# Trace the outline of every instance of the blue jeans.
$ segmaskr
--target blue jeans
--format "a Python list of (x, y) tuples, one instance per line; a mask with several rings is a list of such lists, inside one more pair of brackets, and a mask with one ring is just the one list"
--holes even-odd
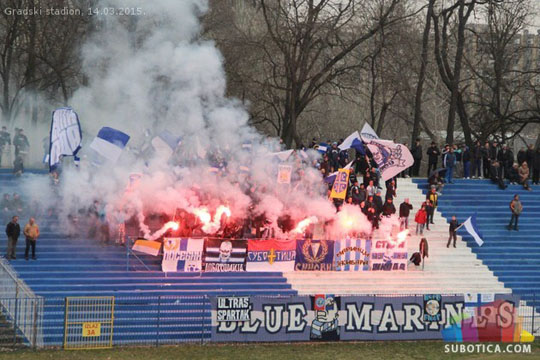
[(464, 170), (464, 176), (462, 177), (466, 178), (470, 177), (470, 165), (471, 165), (470, 161), (466, 161), (468, 162), (463, 162)]
[(445, 177), (446, 183), (448, 183), (452, 182), (453, 170), (455, 169), (452, 167), (447, 167)]

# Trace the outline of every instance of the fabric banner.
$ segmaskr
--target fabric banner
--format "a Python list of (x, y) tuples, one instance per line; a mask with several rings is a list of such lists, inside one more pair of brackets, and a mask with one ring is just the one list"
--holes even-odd
[(225, 272), (246, 271), (247, 240), (212, 239), (206, 239), (204, 242), (204, 272)]
[(363, 127), (360, 133), (360, 135), (363, 141), (366, 142), (367, 142), (373, 139), (379, 139), (379, 138), (374, 129), (366, 122)]
[(290, 165), (279, 165), (278, 170), (277, 184), (290, 184), (291, 180), (292, 170), (292, 166)]
[(248, 246), (247, 263), (246, 267), (247, 271), (263, 271), (290, 272), (294, 271), (295, 258), (296, 252), (296, 240), (279, 240), (271, 239), (269, 240), (248, 240)]
[(371, 240), (363, 239), (346, 239), (342, 240), (334, 241), (334, 270), (339, 271), (365, 271), (369, 270), (369, 262), (371, 250)]
[[(418, 296), (337, 296), (326, 294), (320, 294), (312, 296), (268, 297), (210, 297), (212, 311), (211, 340), (231, 342), (300, 341), (373, 340), (426, 340), (443, 339), (444, 331), (463, 316), (464, 302), (463, 296), (444, 296), (438, 295)], [(510, 295), (500, 301), (494, 310), (507, 316), (514, 316), (519, 302)], [(510, 324), (518, 319), (508, 318)]]
[(392, 178), (401, 172), (407, 169), (414, 164), (413, 156), (407, 147), (401, 144), (397, 144), (391, 141), (385, 140), (371, 139), (366, 143), (374, 159), (378, 166), (382, 179), (385, 181)]
[(407, 248), (407, 239), (397, 244), (393, 242), (385, 240), (375, 240), (371, 250), (369, 269), (373, 271), (384, 271), (407, 270), (408, 255)]
[(161, 243), (156, 241), (151, 241), (143, 239), (139, 239), (137, 240), (136, 240), (132, 248), (133, 251), (136, 251), (144, 253), (150, 255), (157, 256), (161, 247)]
[(94, 157), (93, 162), (98, 165), (100, 165), (106, 162), (116, 162), (120, 156), (122, 152), (129, 140), (130, 136), (116, 129), (108, 127), (102, 127), (90, 145), (90, 148), (98, 155)]
[(333, 185), (332, 187), (331, 198), (345, 199), (347, 192), (349, 176), (349, 169), (339, 169)]
[(333, 271), (334, 246), (333, 241), (325, 240), (296, 240), (296, 247), (295, 270), (300, 271)]
[(50, 132), (50, 136), (49, 155), (45, 157), (49, 165), (50, 171), (53, 171), (60, 162), (62, 156), (74, 156), (76, 161), (77, 154), (81, 148), (82, 133), (77, 113), (67, 106), (66, 108), (60, 108), (53, 111)]
[(201, 239), (175, 238), (165, 238), (163, 247), (162, 272), (175, 272), (179, 271), (190, 272), (200, 272), (202, 267), (202, 257), (204, 241)]

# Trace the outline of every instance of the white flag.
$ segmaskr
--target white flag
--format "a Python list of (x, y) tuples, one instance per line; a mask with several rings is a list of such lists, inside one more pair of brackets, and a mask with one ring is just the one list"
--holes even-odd
[(401, 144), (397, 144), (388, 140), (383, 140), (374, 139), (367, 141), (367, 145), (372, 154), (374, 159), (378, 166), (382, 179), (385, 181), (392, 178), (401, 172), (413, 165), (414, 161), (412, 154), (407, 147)]
[(379, 139), (379, 138), (374, 129), (366, 122), (363, 127), (361, 131), (360, 135), (363, 141), (366, 142), (373, 139)]

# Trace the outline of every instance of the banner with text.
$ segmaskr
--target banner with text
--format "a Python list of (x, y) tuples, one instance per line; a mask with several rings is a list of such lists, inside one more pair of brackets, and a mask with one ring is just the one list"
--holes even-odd
[(246, 270), (249, 271), (266, 271), (289, 272), (294, 271), (296, 248), (296, 240), (281, 240), (272, 239), (268, 240), (248, 240), (248, 250)]
[[(338, 296), (321, 294), (310, 296), (295, 296), (283, 298), (239, 296), (217, 297), (210, 298), (212, 309), (212, 341), (238, 342), (291, 341), (382, 340), (424, 340), (443, 339), (444, 334), (456, 324), (461, 324), (464, 319), (464, 297), (459, 295), (445, 296), (438, 295), (398, 296)], [(499, 318), (499, 333), (503, 334), (511, 330), (505, 329), (518, 322), (516, 310), (519, 304), (519, 298), (509, 295), (497, 295), (497, 300), (490, 304), (490, 316)], [(488, 315), (481, 313), (473, 326), (482, 326), (490, 321), (484, 321), (483, 317)]]
[(371, 240), (363, 239), (345, 239), (343, 240), (336, 240), (334, 243), (334, 270), (339, 271), (365, 271), (369, 270), (369, 262), (371, 250)]
[(200, 272), (202, 267), (202, 257), (204, 240), (200, 239), (176, 238), (164, 238), (163, 247), (162, 272), (175, 272), (179, 271), (190, 272)]
[(334, 246), (333, 241), (327, 240), (296, 240), (296, 247), (295, 270), (300, 271), (333, 271)]
[(246, 271), (247, 240), (212, 239), (207, 238), (204, 242), (204, 272), (225, 272)]
[(397, 242), (385, 240), (375, 240), (371, 249), (369, 269), (373, 271), (384, 271), (407, 270), (408, 255), (407, 250), (407, 241)]

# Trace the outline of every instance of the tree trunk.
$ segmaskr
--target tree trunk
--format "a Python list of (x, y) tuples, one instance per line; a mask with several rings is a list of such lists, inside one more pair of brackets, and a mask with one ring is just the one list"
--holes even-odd
[(422, 104), (423, 86), (425, 81), (428, 58), (429, 36), (431, 25), (431, 19), (433, 12), (434, 5), (436, 0), (429, 0), (422, 42), (421, 64), (415, 98), (415, 102), (414, 119), (412, 137), (410, 143), (413, 145), (420, 132), (420, 121), (422, 117)]

